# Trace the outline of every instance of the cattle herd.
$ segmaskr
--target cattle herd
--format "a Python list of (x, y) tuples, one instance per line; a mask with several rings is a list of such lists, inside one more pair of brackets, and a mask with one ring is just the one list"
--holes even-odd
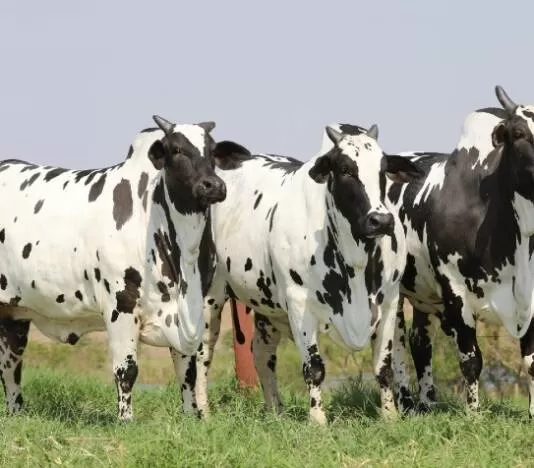
[[(518, 340), (529, 383), (529, 414), (534, 417), (534, 168), (534, 106), (516, 105), (499, 85), (495, 92), (502, 107), (477, 110), (467, 117), (458, 146), (450, 153), (384, 153), (377, 142), (378, 128), (335, 123), (326, 127), (321, 151), (306, 162), (269, 154), (253, 155), (236, 141), (215, 142), (210, 134), (216, 124), (209, 122), (181, 126), (154, 115), (156, 126), (139, 132), (122, 163), (102, 169), (71, 170), (14, 160), (0, 161), (1, 212), (0, 218), (0, 370), (8, 414), (22, 409), (21, 378), (22, 362), (31, 321), (46, 336), (74, 345), (85, 332), (107, 330), (118, 397), (118, 418), (132, 419), (132, 389), (138, 373), (137, 343), (170, 347), (185, 413), (208, 416), (207, 377), (220, 327), (223, 304), (232, 297), (254, 309), (253, 353), (267, 408), (278, 413), (283, 409), (276, 378), (277, 347), (283, 334), (292, 337), (301, 356), (303, 377), (309, 392), (309, 419), (320, 424), (327, 423), (320, 395), (326, 371), (318, 346), (319, 333), (328, 333), (335, 342), (353, 351), (372, 344), (374, 372), (379, 385), (382, 415), (389, 418), (397, 414), (430, 409), (437, 398), (432, 378), (431, 326), (437, 324), (456, 342), (469, 411), (478, 409), (478, 380), (483, 366), (475, 328), (476, 319), (500, 323)], [(420, 388), (417, 400), (409, 392), (405, 347), (408, 341)], [(407, 341), (402, 304), (406, 297), (414, 307), (413, 323)]]

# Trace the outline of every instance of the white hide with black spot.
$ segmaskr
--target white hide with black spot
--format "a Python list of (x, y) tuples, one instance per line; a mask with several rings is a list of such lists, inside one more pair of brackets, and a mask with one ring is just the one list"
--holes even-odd
[[(337, 343), (355, 351), (368, 345), (372, 334), (376, 332), (374, 366), (381, 388), (382, 411), (387, 415), (394, 414), (395, 408), (390, 387), (392, 342), (400, 272), (404, 258), (403, 237), (380, 237), (385, 231), (363, 238), (355, 234), (359, 228), (341, 212), (366, 207), (359, 219), (364, 225), (371, 217), (383, 228), (393, 229), (393, 219), (382, 199), (380, 187), (383, 154), (376, 141), (361, 129), (356, 135), (343, 134), (332, 153), (348, 163), (343, 174), (358, 173), (365, 196), (340, 200), (333, 194), (340, 193), (341, 181), (338, 186), (335, 172), (319, 177), (316, 172), (329, 161), (328, 156), (320, 155), (304, 163), (289, 158), (267, 155), (252, 156), (244, 159), (235, 170), (216, 170), (228, 187), (227, 200), (212, 207), (213, 234), (218, 260), (215, 277), (205, 303), (207, 329), (198, 362), (204, 366), (199, 372), (197, 392), (200, 411), (207, 411), (206, 378), (220, 324), (220, 311), (227, 297), (224, 289), (228, 285), (230, 293), (255, 311), (254, 355), (267, 406), (277, 410), (281, 408), (275, 377), (276, 351), (281, 332), (292, 335), (301, 355), (304, 375), (310, 394), (310, 418), (324, 424), (325, 416), (321, 406), (320, 386), (324, 378), (324, 368), (317, 345), (319, 331), (327, 331)], [(400, 251), (399, 262), (384, 261), (377, 246), (388, 245), (389, 252), (393, 242)], [(370, 298), (382, 303), (377, 316)], [(380, 273), (370, 265), (379, 265)], [(373, 321), (379, 319), (378, 331)]]
[[(0, 353), (8, 410), (12, 412), (20, 409), (20, 368), (27, 337), (27, 320), (31, 320), (44, 334), (59, 341), (73, 344), (86, 332), (107, 329), (119, 395), (119, 418), (131, 419), (131, 388), (137, 374), (136, 354), (138, 341), (157, 346), (167, 346), (192, 356), (198, 348), (203, 328), (201, 280), (198, 264), (199, 249), (207, 218), (207, 207), (201, 210), (177, 209), (176, 186), (171, 193), (168, 184), (172, 175), (155, 168), (148, 156), (152, 145), (164, 137), (164, 131), (149, 128), (136, 137), (124, 162), (108, 168), (91, 170), (69, 170), (11, 160), (0, 162), (0, 304)], [(188, 143), (198, 157), (204, 155), (206, 143), (212, 145), (206, 131), (200, 125), (175, 125), (171, 131)], [(11, 362), (19, 367), (18, 375), (13, 376)]]

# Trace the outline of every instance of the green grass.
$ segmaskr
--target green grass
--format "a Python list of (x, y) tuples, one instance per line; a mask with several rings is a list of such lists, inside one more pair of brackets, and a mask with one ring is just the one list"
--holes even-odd
[[(484, 396), (481, 414), (466, 416), (459, 387), (451, 385), (459, 378), (456, 350), (439, 331), (435, 340), (435, 374), (441, 401), (434, 414), (407, 418), (393, 423), (382, 422), (377, 412), (378, 397), (374, 383), (367, 385), (354, 381), (346, 388), (324, 393), (330, 425), (326, 428), (314, 427), (307, 422), (308, 404), (298, 356), (294, 345), (285, 339), (279, 348), (278, 374), (286, 408), (283, 418), (264, 413), (261, 392), (237, 390), (234, 380), (231, 334), (224, 335), (213, 361), (210, 378), (210, 397), (213, 415), (207, 422), (183, 416), (169, 352), (140, 346), (138, 383), (160, 384), (159, 388), (143, 391), (139, 385), (134, 388), (135, 421), (130, 424), (117, 423), (115, 397), (106, 342), (86, 336), (75, 347), (31, 339), (26, 353), (23, 381), (26, 410), (22, 415), (10, 418), (4, 416), (0, 405), (0, 466), (180, 466), (277, 467), (444, 466), (532, 466), (531, 445), (532, 424), (528, 419), (524, 391), (514, 399), (507, 393)], [(356, 377), (371, 372), (371, 354), (369, 349), (356, 353), (345, 352), (327, 339), (322, 339), (320, 347), (326, 362), (327, 379), (339, 375)], [(480, 342), (486, 363), (493, 360), (513, 369), (519, 364), (518, 345), (499, 329), (482, 328)]]
[(173, 384), (158, 390), (134, 391), (135, 422), (127, 424), (118, 423), (115, 418), (115, 387), (96, 378), (43, 369), (29, 368), (24, 374), (26, 406), (24, 414), (14, 417), (0, 416), (0, 466), (127, 466), (286, 467), (433, 466), (531, 466), (531, 424), (527, 418), (525, 402), (499, 402), (484, 400), (482, 412), (475, 416), (466, 416), (455, 399), (445, 400), (434, 414), (407, 418), (396, 422), (384, 422), (376, 414), (377, 397), (374, 387), (368, 388), (356, 382), (345, 388), (328, 394), (326, 398), (330, 425), (324, 429), (307, 423), (307, 400), (300, 392), (283, 391), (287, 410), (282, 418), (263, 413), (261, 395), (256, 392), (238, 390), (231, 379), (222, 379), (209, 390), (214, 414), (208, 421), (199, 421), (181, 414), (177, 388)]

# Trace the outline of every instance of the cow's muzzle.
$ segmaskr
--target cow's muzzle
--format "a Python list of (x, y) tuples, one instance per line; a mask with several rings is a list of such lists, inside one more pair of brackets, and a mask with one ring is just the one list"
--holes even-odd
[(216, 176), (211, 176), (209, 177), (204, 177), (195, 185), (195, 196), (204, 203), (211, 204), (224, 201), (226, 197), (226, 185), (223, 180)]

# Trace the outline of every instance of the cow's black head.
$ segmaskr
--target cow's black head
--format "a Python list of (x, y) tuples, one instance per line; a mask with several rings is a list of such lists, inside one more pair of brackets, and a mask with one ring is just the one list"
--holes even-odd
[(384, 205), (385, 175), (397, 181), (407, 181), (420, 175), (418, 168), (407, 159), (399, 156), (385, 156), (376, 141), (378, 130), (376, 126), (372, 126), (367, 132), (363, 130), (349, 134), (343, 133), (328, 125), (326, 132), (334, 147), (316, 160), (309, 172), (310, 177), (318, 183), (327, 183), (337, 208), (350, 223), (353, 236), (357, 238), (373, 238), (393, 234), (394, 218)]
[(223, 180), (214, 173), (215, 160), (212, 156), (214, 142), (209, 133), (216, 125), (212, 122), (206, 122), (193, 125), (176, 125), (158, 116), (153, 116), (155, 122), (164, 133), (164, 137), (154, 142), (149, 150), (149, 157), (156, 169), (164, 171), (164, 179), (171, 199), (178, 210), (183, 213), (188, 212), (203, 211), (211, 204), (223, 201), (226, 197), (226, 186)]
[(502, 146), (503, 155), (501, 164), (505, 164), (507, 171), (504, 172), (509, 176), (509, 180), (505, 181), (508, 186), (523, 197), (534, 202), (534, 137), (526, 120), (517, 115), (510, 115), (507, 119), (499, 123), (494, 129), (492, 135), (492, 142), (495, 147)]

